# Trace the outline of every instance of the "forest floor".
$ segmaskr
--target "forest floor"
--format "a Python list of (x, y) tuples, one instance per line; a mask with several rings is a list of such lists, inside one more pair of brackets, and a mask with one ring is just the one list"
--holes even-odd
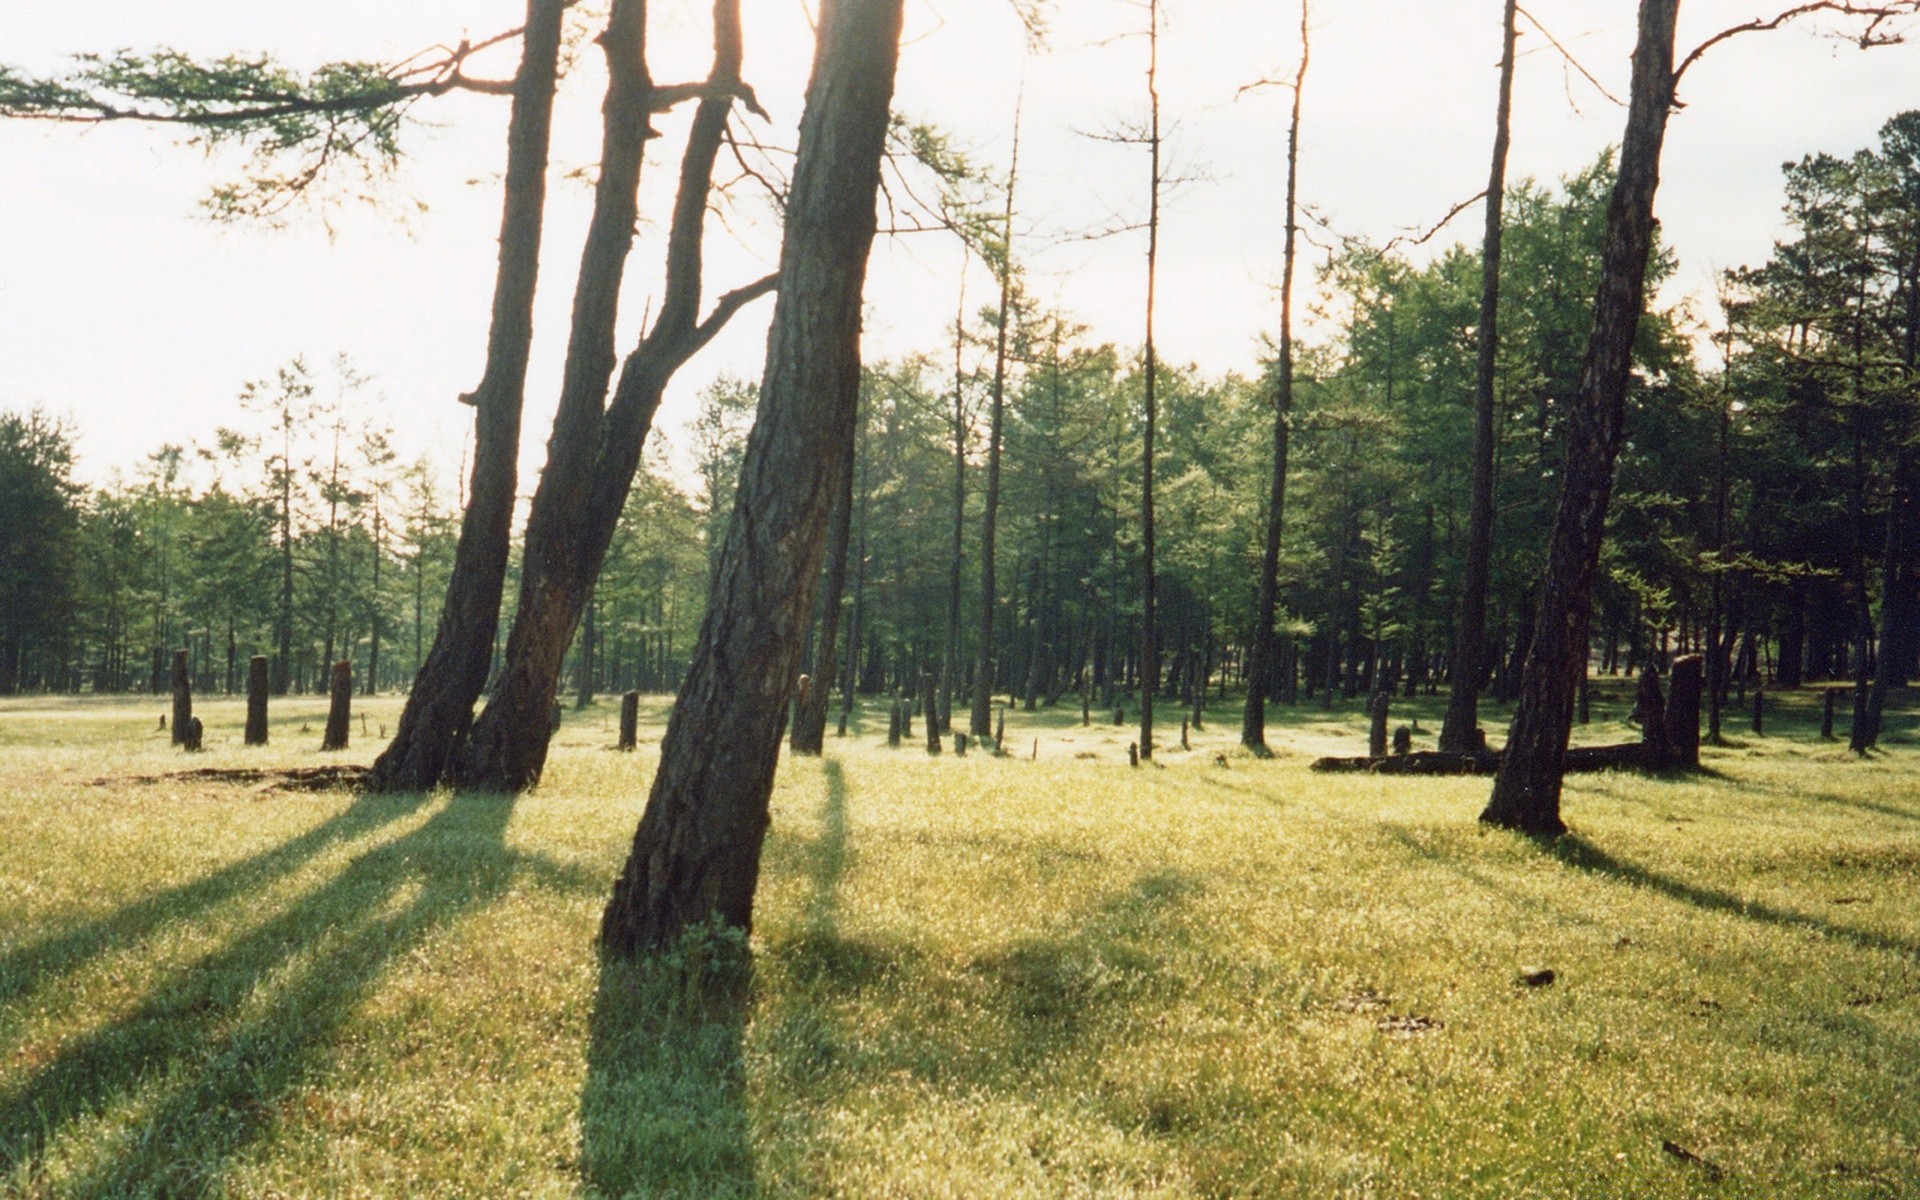
[[(1359, 707), (1274, 709), (1277, 757), (1257, 762), (1236, 750), (1237, 704), (1220, 707), (1192, 748), (1130, 770), (1124, 730), (1066, 713), (1008, 715), (1009, 758), (885, 748), (883, 711), (779, 775), (745, 998), (727, 989), (725, 939), (690, 940), (668, 965), (603, 966), (591, 942), (646, 793), (665, 701), (649, 701), (639, 754), (612, 753), (611, 705), (569, 715), (545, 784), (533, 795), (367, 797), (170, 772), (369, 761), (377, 735), (323, 757), (319, 699), (279, 702), (271, 748), (241, 749), (239, 703), (202, 701), (210, 750), (188, 762), (155, 727), (162, 700), (0, 701), (0, 1196), (1881, 1196), (1920, 1195), (1920, 738), (1904, 711), (1883, 753), (1863, 761), (1816, 737), (1816, 692), (1771, 696), (1767, 736), (1740, 729), (1691, 776), (1591, 775), (1568, 782), (1570, 836), (1550, 845), (1478, 827), (1487, 780), (1313, 775), (1311, 757), (1365, 747)], [(1580, 740), (1623, 740), (1624, 687), (1612, 685)], [(367, 734), (394, 722), (396, 700), (372, 699)], [(1414, 704), (1429, 747), (1439, 701)]]

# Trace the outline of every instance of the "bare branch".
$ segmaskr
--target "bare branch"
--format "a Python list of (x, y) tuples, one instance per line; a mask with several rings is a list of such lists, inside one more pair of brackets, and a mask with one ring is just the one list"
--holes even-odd
[(1527, 19), (1547, 40), (1568, 64), (1584, 78), (1605, 98), (1617, 106), (1626, 107), (1625, 103), (1610, 91), (1529, 11), (1519, 6), (1516, 11)]
[(1859, 33), (1846, 36), (1863, 49), (1902, 43), (1905, 37), (1904, 31), (1884, 29), (1890, 22), (1920, 14), (1920, 0), (1901, 0), (1886, 4), (1864, 4), (1849, 0), (1814, 0), (1785, 10), (1770, 18), (1759, 18), (1721, 30), (1701, 43), (1688, 53), (1674, 72), (1675, 86), (1693, 64), (1716, 45), (1742, 34), (1776, 29), (1808, 15), (1824, 12), (1867, 19), (1867, 25)]

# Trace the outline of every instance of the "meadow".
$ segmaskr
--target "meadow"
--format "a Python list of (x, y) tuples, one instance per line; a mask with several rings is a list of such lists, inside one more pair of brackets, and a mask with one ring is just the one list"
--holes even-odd
[[(1734, 721), (1694, 775), (1601, 774), (1570, 779), (1565, 811), (1575, 833), (1549, 845), (1477, 826), (1486, 780), (1313, 775), (1311, 758), (1365, 747), (1359, 704), (1274, 710), (1276, 757), (1258, 762), (1237, 750), (1237, 704), (1139, 770), (1126, 765), (1128, 730), (1066, 712), (1008, 714), (1008, 757), (885, 747), (885, 711), (866, 711), (822, 759), (783, 763), (751, 944), (709, 930), (643, 967), (601, 962), (593, 944), (599, 913), (646, 796), (666, 700), (647, 701), (639, 752), (614, 753), (611, 703), (568, 715), (544, 784), (531, 795), (372, 796), (274, 787), (272, 770), (370, 759), (399, 702), (375, 697), (349, 751), (320, 755), (321, 701), (278, 701), (271, 747), (242, 749), (238, 702), (201, 700), (209, 751), (183, 756), (156, 727), (162, 698), (0, 701), (0, 1195), (11, 1197), (1427, 1196), (1902, 1196), (1920, 1191), (1920, 734), (1904, 710), (1870, 760), (1818, 739), (1815, 692), (1773, 696), (1765, 737)], [(1618, 683), (1600, 689), (1589, 742), (1630, 738)], [(1431, 742), (1439, 700), (1399, 706)], [(200, 768), (266, 770), (263, 778), (177, 776)]]

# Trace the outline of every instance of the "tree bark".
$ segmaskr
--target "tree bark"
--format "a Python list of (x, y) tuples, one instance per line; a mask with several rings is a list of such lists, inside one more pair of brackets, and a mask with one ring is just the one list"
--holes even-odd
[(174, 746), (183, 746), (187, 744), (192, 715), (191, 680), (188, 649), (179, 649), (174, 652), (171, 663), (170, 678), (172, 698), (171, 741)]
[(1645, 277), (1654, 234), (1653, 205), (1659, 177), (1659, 159), (1674, 92), (1673, 52), (1678, 0), (1642, 0), (1628, 116), (1617, 179), (1609, 205), (1599, 287), (1579, 384), (1568, 420), (1562, 495), (1553, 530), (1531, 642), (1520, 681), (1518, 703), (1491, 798), (1480, 819), (1492, 824), (1550, 836), (1566, 830), (1560, 815), (1561, 779), (1579, 673), (1585, 669), (1593, 583), (1622, 433), (1633, 342), (1644, 303)]
[(1504, 179), (1510, 140), (1511, 98), (1515, 56), (1517, 0), (1506, 0), (1503, 18), (1503, 42), (1492, 162), (1485, 204), (1474, 417), (1474, 453), (1467, 542), (1459, 617), (1449, 665), (1451, 673), (1449, 702), (1438, 741), (1441, 751), (1470, 754), (1480, 742), (1477, 700), (1488, 679), (1485, 638), (1485, 610), (1490, 583), (1495, 509), (1494, 457), (1499, 298), (1503, 227)]
[(244, 732), (244, 743), (249, 746), (267, 745), (269, 738), (268, 716), (269, 662), (265, 655), (251, 656), (249, 668), (247, 713)]
[(678, 369), (713, 338), (739, 308), (772, 288), (772, 277), (722, 297), (706, 320), (699, 318), (704, 232), (713, 171), (734, 99), (746, 94), (738, 79), (742, 53), (737, 0), (715, 0), (715, 58), (683, 156), (668, 246), (666, 283), (659, 319), (624, 364), (610, 405), (605, 398), (615, 359), (613, 345), (617, 295), (636, 220), (636, 185), (657, 94), (644, 68), (644, 36), (622, 23), (644, 20), (644, 4), (627, 0), (615, 4), (605, 40), (614, 70), (607, 94), (601, 181), (579, 279), (567, 367), (545, 470), (532, 502), (526, 536), (520, 597), (500, 679), (475, 725), (459, 771), (462, 783), (491, 790), (518, 791), (538, 782), (548, 751), (543, 715), (554, 699), (564, 659), (615, 531), (664, 389)]
[(1297, 239), (1297, 178), (1301, 96), (1310, 55), (1307, 2), (1302, 0), (1300, 28), (1302, 55), (1294, 81), (1287, 150), (1287, 173), (1279, 354), (1274, 398), (1273, 455), (1260, 582), (1248, 672), (1249, 680), (1240, 742), (1258, 755), (1267, 753), (1264, 732), (1268, 682), (1274, 672), (1276, 645), (1274, 630), (1278, 604), (1278, 568), (1283, 535), (1293, 391), (1292, 301)]
[(617, 750), (629, 752), (637, 748), (637, 725), (639, 692), (629, 691), (623, 695), (620, 713)]
[(509, 127), (505, 195), (486, 369), (470, 400), (476, 408), (476, 436), (469, 495), (436, 638), (415, 680), (393, 740), (373, 766), (368, 785), (386, 791), (427, 790), (442, 782), (472, 721), (473, 706), (485, 685), (497, 632), (515, 500), (520, 425), (532, 331), (559, 44), (566, 0), (528, 0), (522, 62), (516, 79)]
[(349, 744), (352, 688), (352, 664), (346, 660), (332, 664), (330, 676), (330, 706), (321, 747), (322, 751), (335, 751), (347, 749)]
[(653, 788), (627, 861), (602, 919), (603, 950), (626, 957), (668, 945), (687, 927), (713, 919), (750, 929), (773, 774), (804, 628), (816, 590), (832, 498), (840, 490), (856, 425), (862, 297), (898, 53), (903, 0), (823, 0), (818, 17), (816, 50), (789, 197), (776, 303), (757, 418), (745, 452), (736, 502), (707, 614), (666, 732)]

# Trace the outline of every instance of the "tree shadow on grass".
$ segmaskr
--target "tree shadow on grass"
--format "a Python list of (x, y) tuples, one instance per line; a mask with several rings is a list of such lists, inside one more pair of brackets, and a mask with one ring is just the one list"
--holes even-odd
[(196, 880), (157, 892), (90, 921), (0, 954), (0, 1007), (80, 970), (90, 960), (148, 936), (167, 924), (180, 922), (236, 898), (254, 895), (277, 879), (289, 875), (336, 843), (349, 842), (406, 817), (427, 801), (424, 794), (390, 795), (360, 795), (345, 809), (294, 838), (230, 864)]
[[(749, 1196), (759, 1191), (746, 1104), (743, 1040), (749, 989), (705, 986), (697, 972), (704, 933), (697, 931), (678, 950), (637, 963), (603, 958), (590, 1035), (587, 1078), (581, 1097), (582, 1161), (587, 1181), (601, 1195)], [(810, 885), (801, 920), (800, 953), (832, 977), (866, 976), (867, 957), (846, 946), (838, 934), (838, 890), (849, 860), (846, 778), (841, 762), (828, 757), (821, 765), (825, 791), (819, 815), (820, 831), (803, 858)]]
[(1686, 882), (1614, 856), (1579, 835), (1571, 834), (1550, 840), (1540, 839), (1543, 849), (1566, 865), (1646, 889), (1703, 910), (1724, 913), (1757, 923), (1803, 931), (1840, 940), (1864, 949), (1889, 952), (1920, 959), (1920, 943), (1892, 935), (1856, 928), (1744, 898), (1722, 890)]
[[(417, 829), (365, 851), (342, 871), (222, 948), (174, 972), (130, 1011), (68, 1041), (0, 1098), (0, 1178), (21, 1182), (39, 1176), (44, 1158), (63, 1131), (99, 1116), (118, 1121), (115, 1109), (137, 1104), (134, 1129), (116, 1130), (68, 1190), (83, 1195), (196, 1195), (219, 1191), (226, 1162), (298, 1111), (291, 1102), (298, 1088), (323, 1072), (350, 1019), (393, 966), (436, 931), (503, 898), (518, 883), (571, 892), (599, 889), (601, 881), (588, 873), (505, 847), (504, 836), (515, 801), (505, 796), (456, 794)], [(366, 802), (395, 817), (422, 799)]]

